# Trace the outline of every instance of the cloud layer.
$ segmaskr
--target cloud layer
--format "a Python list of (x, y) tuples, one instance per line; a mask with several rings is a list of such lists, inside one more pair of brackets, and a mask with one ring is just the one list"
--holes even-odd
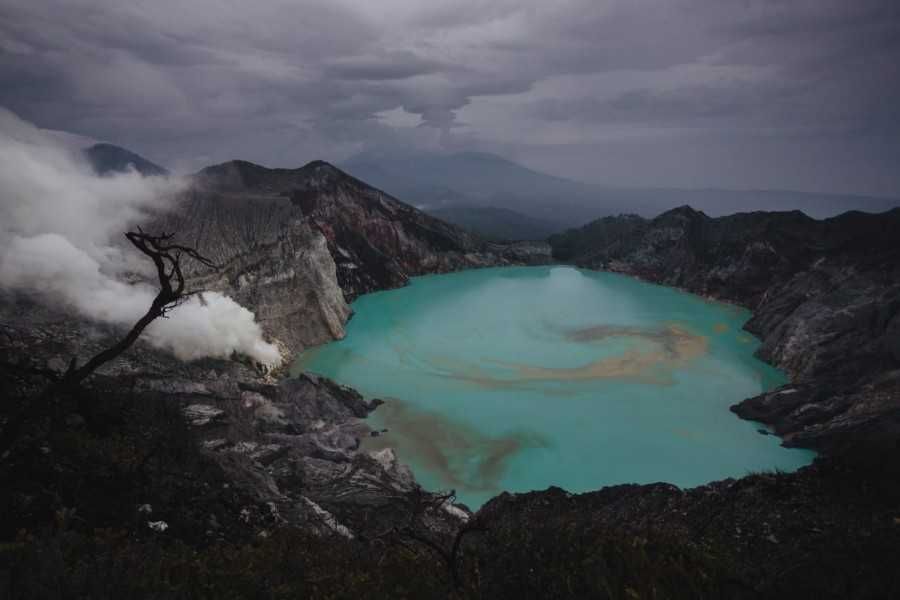
[[(154, 212), (164, 211), (182, 185), (178, 181), (162, 178), (144, 178), (135, 172), (97, 178), (82, 158), (59, 144), (58, 140), (0, 108), (0, 287), (34, 293), (47, 301), (61, 303), (96, 321), (129, 327), (148, 309), (157, 291), (151, 284), (124, 282), (124, 275), (146, 273), (148, 264), (136, 251), (128, 252), (112, 241)], [(263, 340), (261, 330), (252, 313), (218, 292), (193, 297), (170, 313), (170, 318), (154, 321), (143, 335), (153, 345), (170, 350), (183, 360), (209, 356), (226, 358), (236, 351), (270, 366), (281, 362), (277, 349)]]
[(893, 0), (798, 0), (790, 2), (727, 0), (461, 0), (360, 2), (348, 0), (271, 0), (253, 3), (213, 0), (123, 3), (112, 0), (0, 0), (0, 102), (40, 125), (124, 144), (167, 166), (191, 170), (212, 162), (239, 157), (276, 166), (295, 166), (312, 158), (340, 159), (365, 148), (489, 149), (549, 171), (614, 184), (789, 187), (813, 190), (900, 194), (900, 176), (890, 160), (900, 152), (900, 75), (900, 4)]

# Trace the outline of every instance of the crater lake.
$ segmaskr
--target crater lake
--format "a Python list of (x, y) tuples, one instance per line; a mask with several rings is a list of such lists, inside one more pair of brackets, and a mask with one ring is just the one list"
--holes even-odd
[(778, 437), (760, 434), (761, 425), (740, 419), (729, 411), (730, 405), (788, 382), (783, 374), (753, 356), (760, 343), (741, 328), (751, 314), (745, 309), (617, 274), (551, 266), (490, 268), (413, 278), (407, 287), (365, 295), (355, 300), (346, 338), (302, 353), (293, 369), (317, 373), (385, 401), (367, 420), (375, 434), (362, 442), (366, 449), (392, 447), (426, 489), (455, 489), (458, 499), (474, 509), (501, 491), (521, 492), (558, 486), (577, 493), (619, 483), (667, 482), (684, 487), (768, 469), (794, 470), (812, 461), (813, 451), (783, 448)]

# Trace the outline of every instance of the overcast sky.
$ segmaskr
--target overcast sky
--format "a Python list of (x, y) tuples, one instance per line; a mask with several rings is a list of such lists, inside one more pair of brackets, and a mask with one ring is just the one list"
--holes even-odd
[(900, 0), (193, 0), (0, 0), (0, 104), (44, 128), (58, 129), (126, 146), (165, 166), (184, 171), (237, 157), (272, 166), (298, 166), (317, 157), (336, 162), (362, 150), (487, 150), (553, 174), (614, 185), (801, 189), (900, 196)]

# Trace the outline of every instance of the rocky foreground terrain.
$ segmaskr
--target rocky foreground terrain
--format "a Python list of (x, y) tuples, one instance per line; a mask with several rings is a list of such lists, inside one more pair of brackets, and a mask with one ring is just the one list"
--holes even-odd
[[(378, 404), (328, 380), (266, 371), (241, 359), (182, 362), (140, 343), (100, 372), (84, 389), (48, 398), (52, 409), (28, 430), (0, 463), (0, 594), (21, 598), (114, 597), (192, 598), (353, 597), (888, 597), (900, 589), (890, 561), (900, 547), (900, 489), (898, 482), (898, 246), (891, 233), (900, 225), (900, 212), (814, 221), (796, 213), (738, 215), (713, 220), (685, 207), (648, 220), (630, 216), (604, 220), (550, 239), (555, 260), (621, 272), (749, 306), (755, 313), (747, 328), (764, 339), (761, 356), (789, 372), (792, 385), (738, 405), (738, 414), (773, 424), (785, 442), (824, 450), (825, 458), (795, 474), (760, 474), (683, 491), (669, 485), (619, 486), (577, 496), (558, 490), (499, 496), (473, 515), (449, 496), (423, 491), (390, 451), (361, 453), (358, 440), (370, 433), (363, 419)], [(152, 227), (173, 232), (219, 264), (219, 271), (191, 270), (192, 285), (226, 292), (252, 311), (286, 355), (342, 336), (352, 300), (361, 293), (403, 285), (412, 275), (491, 265), (544, 263), (551, 260), (547, 244), (492, 244), (440, 222), (319, 161), (295, 170), (272, 170), (235, 160), (200, 172), (175, 211), (160, 215)], [(4, 293), (0, 295), (0, 382), (7, 411), (41, 397), (45, 371), (61, 371), (72, 356), (89, 356), (122, 333), (79, 320), (60, 307), (44, 307), (32, 298)]]

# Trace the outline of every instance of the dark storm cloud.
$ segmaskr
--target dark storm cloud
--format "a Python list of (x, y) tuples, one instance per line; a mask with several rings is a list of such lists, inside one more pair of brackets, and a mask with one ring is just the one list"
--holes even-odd
[[(895, 118), (900, 82), (898, 60), (900, 56), (900, 3), (884, 1), (840, 2), (824, 0), (815, 2), (758, 3), (769, 9), (757, 9), (747, 14), (734, 11), (734, 18), (709, 26), (710, 35), (722, 41), (701, 58), (711, 66), (733, 67), (731, 71), (701, 83), (686, 81), (630, 89), (602, 102), (583, 96), (537, 101), (533, 107), (538, 115), (548, 119), (665, 120), (674, 123), (691, 122), (698, 118), (732, 116), (756, 117), (761, 115), (780, 116), (769, 124), (781, 126), (788, 122), (820, 120), (823, 125), (839, 116), (842, 105), (847, 115), (863, 120), (885, 115), (871, 112), (885, 107)], [(755, 67), (759, 72), (748, 70), (741, 74), (741, 67)]]
[[(860, 156), (875, 156), (898, 145), (900, 96), (900, 4), (893, 0), (799, 0), (790, 2), (727, 0), (491, 0), (355, 2), (351, 0), (272, 0), (250, 4), (223, 0), (128, 2), (113, 0), (0, 0), (0, 104), (40, 125), (128, 145), (162, 163), (188, 169), (235, 157), (288, 167), (319, 156), (334, 160), (367, 148), (400, 147), (495, 150), (526, 159), (533, 166), (614, 183), (673, 184), (685, 180), (656, 149), (677, 147), (674, 136), (713, 164), (734, 149), (744, 169), (729, 180), (736, 186), (757, 178), (759, 187), (818, 187), (818, 174), (833, 174), (839, 160), (846, 170), (837, 184), (850, 190), (900, 194), (900, 174), (847, 167), (845, 149), (852, 146)], [(595, 166), (619, 148), (623, 154), (635, 152), (635, 143), (646, 147), (641, 181)], [(766, 156), (808, 152), (798, 138), (816, 146), (817, 163), (794, 175), (772, 168)], [(747, 155), (748, 147), (759, 148), (760, 156)]]

